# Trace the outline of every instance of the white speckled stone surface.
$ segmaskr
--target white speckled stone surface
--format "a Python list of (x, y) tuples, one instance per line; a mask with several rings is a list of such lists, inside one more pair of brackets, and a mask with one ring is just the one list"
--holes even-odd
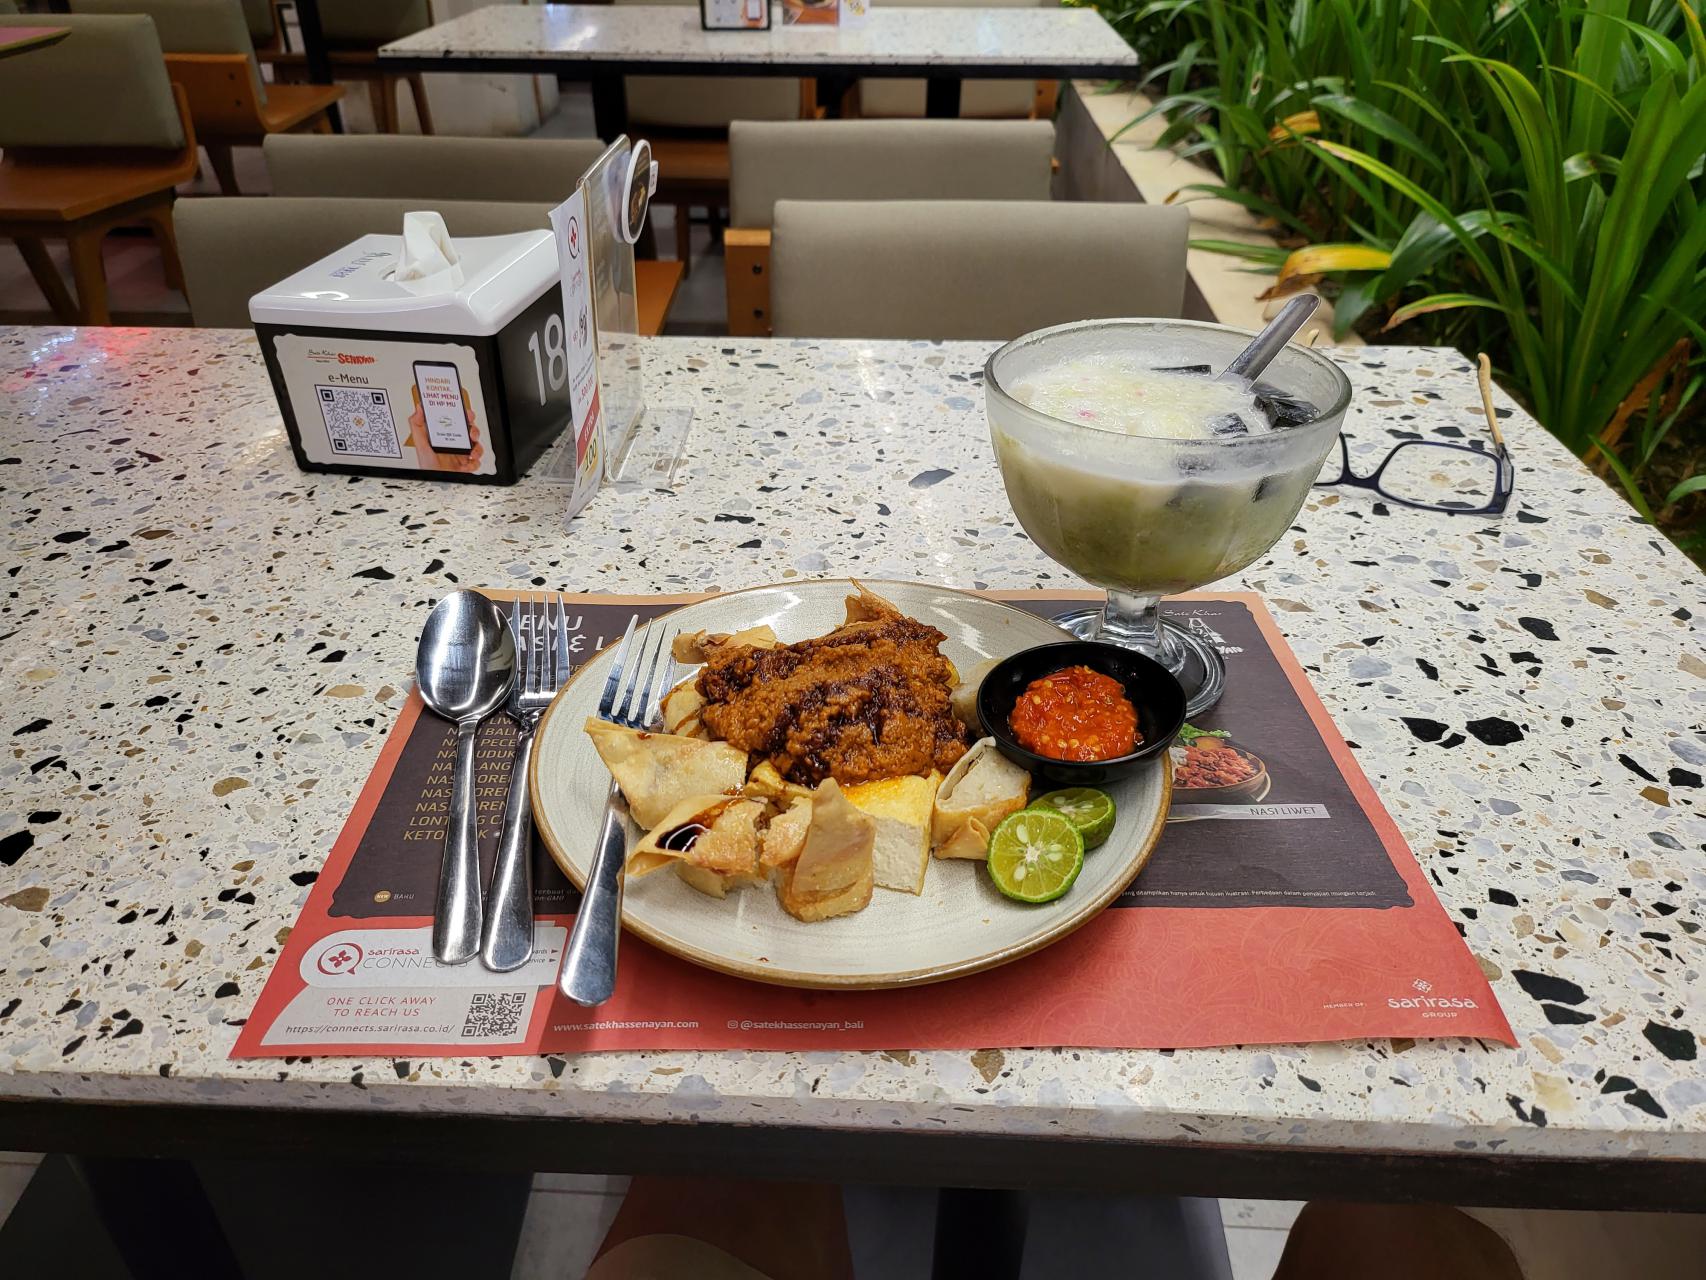
[[(419, 620), (452, 583), (615, 591), (728, 589), (798, 575), (858, 573), (972, 586), (1071, 585), (1013, 525), (987, 441), (978, 378), (985, 345), (658, 339), (647, 350), (653, 401), (693, 406), (695, 419), (675, 495), (604, 493), (565, 533), (558, 489), (534, 482), (503, 489), (309, 475), (295, 469), (251, 334), (233, 331), (0, 329), (0, 633), (7, 685), (0, 778), (0, 1095), (683, 1119), (1415, 1150), (1706, 1158), (1706, 1080), (1695, 1038), (1706, 1031), (1701, 974), (1706, 686), (1698, 620), (1706, 579), (1520, 412), (1505, 424), (1519, 469), (1519, 503), (1501, 520), (1383, 509), (1363, 493), (1317, 495), (1273, 554), (1227, 585), (1262, 591), (1507, 1008), (1519, 1048), (1449, 1041), (1155, 1052), (616, 1054), (547, 1059), (228, 1061), (229, 1048), (404, 695)], [(1457, 438), (1482, 431), (1470, 365), (1454, 352), (1374, 347), (1342, 356), (1358, 393), (1349, 427), (1365, 457), (1411, 431)]]
[(608, 62), (713, 65), (814, 64), (828, 69), (902, 67), (916, 70), (960, 68), (986, 75), (1008, 68), (1085, 68), (1087, 74), (1113, 75), (1138, 65), (1135, 53), (1094, 9), (899, 9), (876, 6), (863, 26), (784, 26), (778, 11), (768, 32), (702, 31), (696, 6), (494, 5), (435, 25), (381, 48), (380, 56), (418, 58), (473, 57), (584, 63)]

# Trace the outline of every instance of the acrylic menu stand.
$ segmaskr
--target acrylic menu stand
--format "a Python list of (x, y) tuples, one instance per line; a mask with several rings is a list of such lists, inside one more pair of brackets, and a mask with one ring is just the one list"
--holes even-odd
[[(585, 194), (592, 269), (593, 313), (599, 351), (598, 371), (603, 423), (605, 482), (619, 489), (670, 487), (691, 420), (691, 407), (672, 407), (648, 414), (644, 393), (642, 347), (638, 330), (638, 305), (634, 246), (621, 232), (628, 211), (630, 159), (635, 148), (623, 134), (583, 173), (578, 187)], [(573, 483), (576, 450), (568, 432), (533, 471), (549, 480)]]

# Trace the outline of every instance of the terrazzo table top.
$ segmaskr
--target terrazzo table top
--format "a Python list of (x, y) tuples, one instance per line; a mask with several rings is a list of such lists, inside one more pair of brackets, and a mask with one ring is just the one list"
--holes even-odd
[(981, 9), (875, 8), (862, 26), (784, 26), (779, 12), (770, 31), (704, 31), (696, 6), (493, 5), (432, 26), (381, 48), (380, 58), (532, 60), (575, 63), (652, 64), (690, 71), (732, 66), (855, 69), (868, 73), (886, 68), (975, 70), (988, 76), (1008, 67), (1025, 76), (1039, 68), (1111, 77), (1137, 68), (1136, 54), (1094, 9)]
[[(1225, 586), (1261, 591), (1498, 993), (1520, 1042), (1515, 1050), (1473, 1042), (1383, 1042), (1166, 1052), (632, 1053), (510, 1059), (228, 1061), (232, 1043), (405, 696), (420, 620), (453, 584), (681, 593), (848, 572), (972, 587), (1073, 586), (1015, 527), (987, 440), (978, 378), (987, 345), (655, 339), (646, 350), (651, 401), (694, 409), (675, 494), (605, 492), (564, 532), (561, 489), (531, 481), (506, 489), (303, 474), (294, 465), (253, 336), (242, 331), (0, 328), (0, 633), (6, 676), (0, 791), (0, 1096), (673, 1120), (1423, 1151), (1706, 1158), (1706, 1005), (1701, 985), (1706, 681), (1698, 621), (1706, 579), (1519, 411), (1504, 424), (1518, 468), (1517, 502), (1503, 519), (1459, 518), (1379, 506), (1365, 494), (1317, 491), (1274, 553)], [(1483, 431), (1471, 366), (1453, 351), (1373, 347), (1339, 354), (1357, 392), (1348, 426), (1363, 462), (1413, 431), (1456, 440)]]

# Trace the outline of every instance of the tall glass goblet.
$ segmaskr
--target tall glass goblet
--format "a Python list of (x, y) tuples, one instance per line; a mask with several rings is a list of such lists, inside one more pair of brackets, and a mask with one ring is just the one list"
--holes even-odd
[(1284, 409), (1283, 425), (1273, 430), (1214, 436), (1205, 421), (1202, 439), (1137, 434), (1041, 412), (1029, 404), (1032, 381), (1065, 364), (1088, 360), (1132, 370), (1223, 370), (1252, 335), (1220, 325), (1171, 320), (1115, 319), (1064, 324), (1024, 335), (994, 352), (985, 368), (986, 411), (1006, 491), (1023, 529), (1052, 558), (1108, 593), (1105, 607), (1061, 616), (1061, 624), (1081, 637), (1119, 644), (1155, 658), (1179, 676), (1187, 692), (1188, 714), (1199, 714), (1217, 701), (1224, 686), (1224, 660), (1206, 639), (1160, 616), (1161, 597), (1195, 589), (1242, 570), (1270, 550), (1294, 520), (1340, 428), (1352, 391), (1344, 374), (1326, 355), (1294, 344), (1285, 347), (1259, 379)]

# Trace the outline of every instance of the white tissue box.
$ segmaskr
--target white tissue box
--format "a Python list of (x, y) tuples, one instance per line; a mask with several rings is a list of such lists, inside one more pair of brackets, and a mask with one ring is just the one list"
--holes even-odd
[(413, 292), (393, 279), (401, 236), (375, 234), (365, 236), (251, 298), (249, 308), (298, 463), (302, 469), (500, 484), (514, 483), (567, 425), (570, 408), (557, 253), (551, 232), (456, 239), (462, 278), (460, 285), (431, 293)]

